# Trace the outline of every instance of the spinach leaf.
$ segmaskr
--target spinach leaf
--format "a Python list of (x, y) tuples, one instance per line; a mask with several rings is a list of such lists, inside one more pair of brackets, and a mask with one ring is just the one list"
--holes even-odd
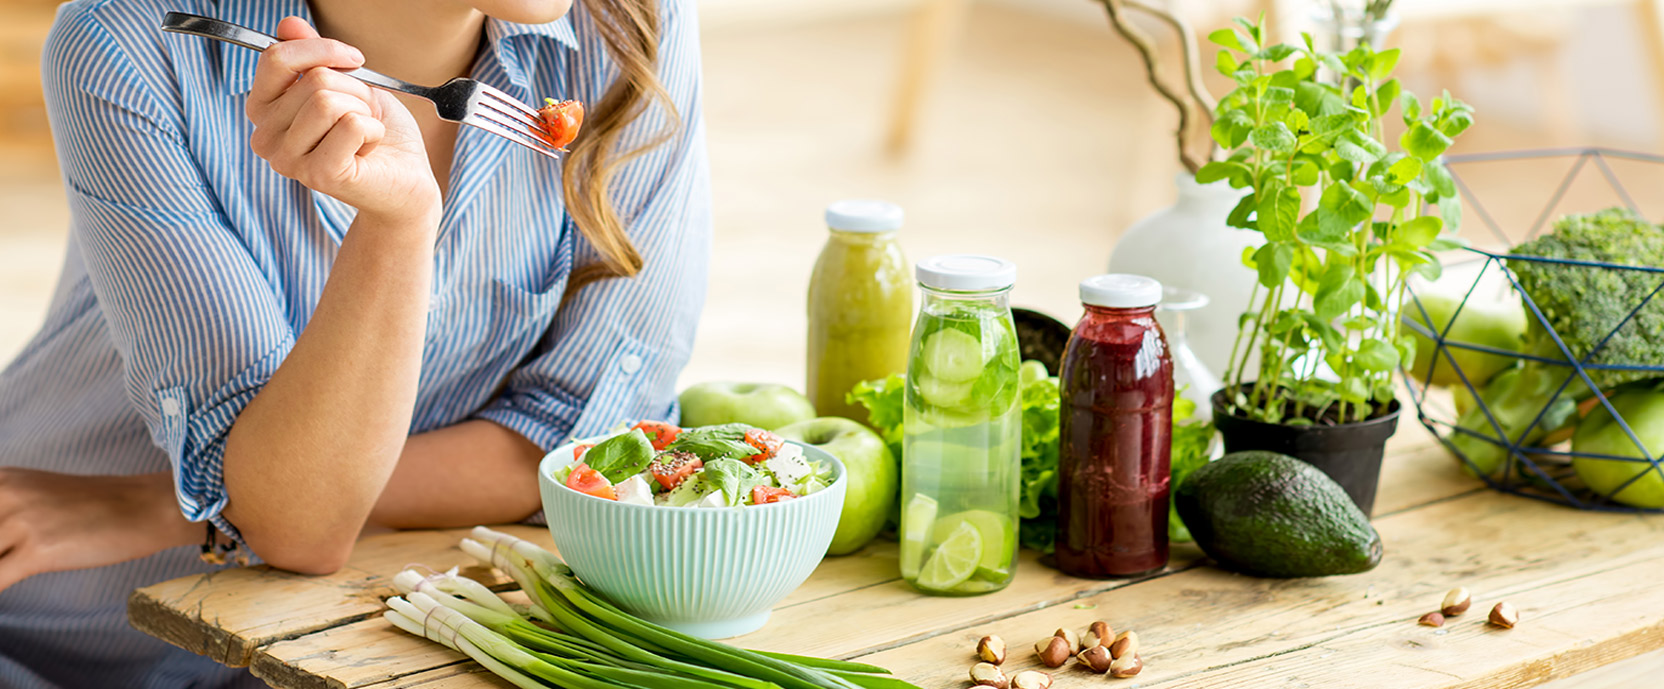
[(737, 460), (726, 458), (719, 458), (705, 463), (703, 470), (703, 475), (709, 484), (716, 487), (723, 492), (728, 505), (734, 506), (745, 504), (753, 487), (768, 483), (765, 476), (751, 466)]
[(610, 481), (615, 484), (643, 471), (655, 455), (652, 445), (643, 432), (638, 429), (608, 439), (596, 445), (584, 454), (583, 461)]
[(685, 451), (694, 453), (706, 462), (720, 458), (742, 459), (757, 454), (757, 449), (743, 441), (743, 434), (752, 427), (741, 424), (722, 425), (686, 430), (678, 436), (676, 441), (666, 448), (667, 452)]

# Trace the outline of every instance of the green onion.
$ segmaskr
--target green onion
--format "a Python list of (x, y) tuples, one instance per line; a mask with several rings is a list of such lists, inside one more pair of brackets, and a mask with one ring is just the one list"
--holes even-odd
[(632, 616), (585, 586), (558, 556), (532, 543), (479, 526), (460, 545), (467, 554), (509, 575), (531, 599), (531, 606), (511, 604), (486, 587), (457, 573), (407, 570), (394, 577), (393, 585), (405, 595), (388, 599), (387, 621), (404, 631), (424, 637), (465, 654), (521, 689), (621, 689), (644, 686), (666, 689), (919, 689), (913, 685), (889, 676), (884, 668), (856, 662), (741, 649), (678, 632)]

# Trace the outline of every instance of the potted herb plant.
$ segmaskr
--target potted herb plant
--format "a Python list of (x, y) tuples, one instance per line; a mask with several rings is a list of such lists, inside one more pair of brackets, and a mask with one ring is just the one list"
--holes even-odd
[[(1452, 236), (1461, 215), (1455, 184), (1439, 157), (1472, 122), (1471, 108), (1446, 94), (1424, 104), (1390, 77), (1400, 53), (1363, 44), (1343, 53), (1322, 53), (1305, 34), (1302, 46), (1264, 45), (1264, 27), (1239, 19), (1236, 26), (1211, 33), (1209, 39), (1221, 47), (1214, 65), (1237, 85), (1218, 105), (1211, 134), (1229, 157), (1203, 166), (1196, 175), (1200, 184), (1223, 180), (1247, 193), (1228, 216), (1230, 225), (1260, 232), (1266, 242), (1242, 257), (1257, 277), (1235, 338), (1224, 388), (1213, 396), (1215, 419), (1229, 451), (1257, 449), (1286, 453), (1316, 465), (1338, 481), (1366, 513), (1371, 512), (1385, 440), (1394, 432), (1400, 405), (1394, 398), (1392, 372), (1414, 358), (1414, 342), (1399, 326), (1409, 277), (1437, 278), (1442, 266), (1433, 252), (1460, 246)], [(1389, 137), (1386, 120), (1396, 104), (1404, 126), (1401, 135)]]

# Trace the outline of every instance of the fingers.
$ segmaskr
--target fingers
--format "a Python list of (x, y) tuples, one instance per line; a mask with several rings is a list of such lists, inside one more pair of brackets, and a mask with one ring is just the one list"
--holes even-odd
[(251, 120), (255, 118), (255, 112), (265, 108), (279, 99), (304, 74), (318, 67), (348, 70), (362, 66), (364, 58), (360, 51), (339, 41), (319, 37), (314, 29), (298, 18), (290, 17), (279, 24), (277, 35), (283, 41), (265, 50), (259, 58), (247, 106)]
[(360, 115), (373, 119), (373, 114), (368, 103), (361, 99), (336, 91), (321, 90), (313, 93), (301, 108), (285, 136), (280, 153), (270, 158), (274, 164), (279, 164), (279, 157), (297, 160), (311, 153), (332, 129), (338, 126), (347, 115)]
[(35, 573), (32, 563), (23, 543), (21, 529), (17, 528), (10, 522), (2, 522), (0, 526), (0, 593), (21, 580)]
[(330, 180), (341, 181), (351, 175), (357, 164), (356, 157), (367, 153), (382, 141), (386, 133), (385, 126), (379, 121), (366, 115), (350, 113), (343, 116), (316, 147), (309, 157), (313, 174)]

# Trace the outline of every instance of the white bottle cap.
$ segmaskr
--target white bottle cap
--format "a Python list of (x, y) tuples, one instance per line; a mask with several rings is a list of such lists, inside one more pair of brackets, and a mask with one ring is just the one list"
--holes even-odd
[(957, 291), (980, 291), (1010, 288), (1016, 282), (1016, 265), (1010, 261), (986, 256), (962, 254), (936, 256), (922, 260), (916, 265), (916, 277), (921, 284), (929, 288)]
[(824, 215), (826, 224), (833, 230), (866, 233), (875, 233), (896, 231), (902, 226), (904, 218), (903, 208), (895, 204), (877, 200), (843, 200), (829, 204)]
[(1156, 280), (1145, 276), (1126, 274), (1107, 274), (1090, 277), (1081, 281), (1079, 288), (1080, 299), (1085, 305), (1112, 308), (1137, 308), (1154, 306), (1161, 302), (1163, 295), (1162, 285)]

